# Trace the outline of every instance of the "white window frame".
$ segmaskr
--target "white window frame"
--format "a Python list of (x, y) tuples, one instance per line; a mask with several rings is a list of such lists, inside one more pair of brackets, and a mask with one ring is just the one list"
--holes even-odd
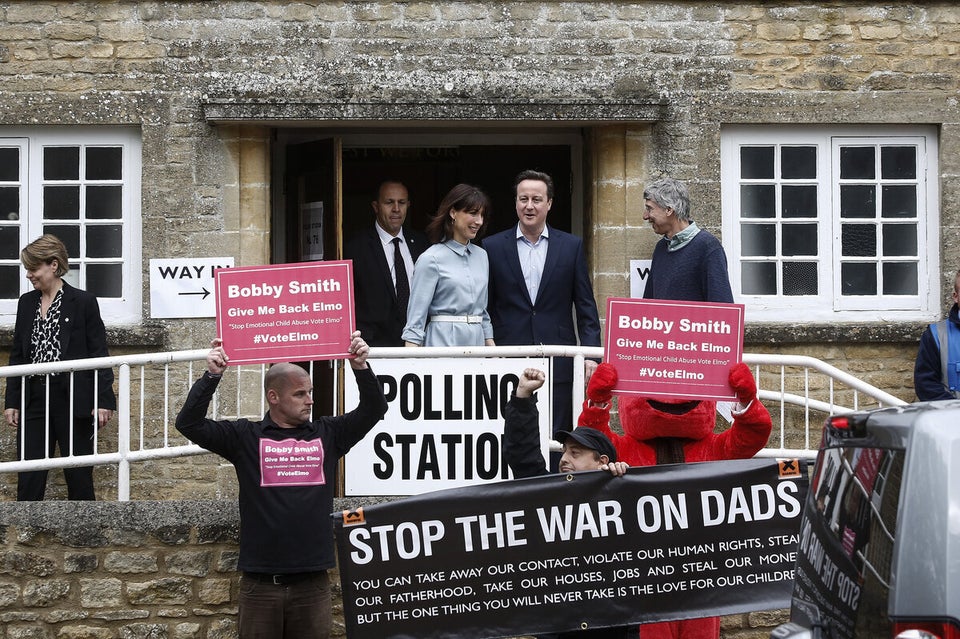
[[(123, 282), (121, 296), (116, 298), (97, 298), (105, 325), (137, 324), (142, 318), (142, 277), (141, 184), (142, 154), (141, 133), (138, 127), (0, 127), (0, 146), (19, 146), (21, 150), (20, 159), (20, 248), (43, 234), (43, 181), (42, 176), (43, 146), (122, 146), (122, 215), (121, 219), (123, 256), (121, 266)], [(15, 322), (17, 299), (0, 299), (0, 324), (9, 326)], [(2, 264), (18, 263), (20, 276), (20, 295), (33, 289), (25, 278), (26, 272), (18, 260), (3, 259)], [(65, 278), (72, 284), (83, 288), (82, 283), (73, 281), (72, 273)], [(81, 232), (81, 248), (86, 240)]]
[[(747, 321), (779, 323), (800, 321), (815, 322), (850, 321), (870, 322), (925, 321), (939, 317), (940, 226), (937, 128), (932, 126), (821, 126), (731, 125), (721, 129), (721, 194), (723, 243), (727, 256), (732, 289), (736, 301), (745, 304)], [(840, 146), (879, 143), (914, 144), (918, 146), (918, 294), (914, 296), (841, 296), (840, 273), (839, 166), (837, 160)], [(742, 146), (772, 146), (817, 146), (817, 163), (818, 255), (816, 259), (819, 288), (818, 295), (803, 296), (771, 295), (743, 295), (741, 282), (740, 187), (740, 150)]]

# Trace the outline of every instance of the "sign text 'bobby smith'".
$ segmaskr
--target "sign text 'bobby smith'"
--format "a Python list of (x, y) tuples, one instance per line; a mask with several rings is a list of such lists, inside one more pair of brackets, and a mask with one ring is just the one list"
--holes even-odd
[[(279, 300), (284, 291), (284, 286), (265, 283), (260, 284), (252, 283), (245, 286), (231, 284), (227, 286), (227, 295), (228, 299), (267, 297)], [(294, 280), (287, 283), (286, 287), (288, 295), (302, 295), (306, 294), (313, 295), (320, 293), (335, 292), (341, 292), (341, 280), (334, 278), (320, 279), (311, 282), (302, 282)]]

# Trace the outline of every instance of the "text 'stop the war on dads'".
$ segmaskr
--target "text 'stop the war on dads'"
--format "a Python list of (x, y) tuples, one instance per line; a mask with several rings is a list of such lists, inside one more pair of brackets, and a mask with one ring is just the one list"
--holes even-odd
[(607, 308), (605, 360), (615, 365), (620, 378), (614, 392), (652, 397), (686, 398), (714, 400), (731, 400), (736, 398), (728, 382), (730, 367), (742, 360), (744, 306), (740, 304), (616, 298), (609, 298)]
[(351, 261), (326, 261), (267, 266), (220, 269), (216, 271), (217, 330), (231, 364), (240, 364), (344, 358), (348, 353), (354, 323), (354, 308)]

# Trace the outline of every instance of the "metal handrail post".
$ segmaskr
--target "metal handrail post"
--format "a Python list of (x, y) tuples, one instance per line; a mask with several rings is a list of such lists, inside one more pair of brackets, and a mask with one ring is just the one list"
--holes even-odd
[(573, 391), (571, 395), (573, 423), (568, 425), (563, 425), (564, 428), (572, 428), (578, 423), (579, 417), (581, 412), (585, 394), (585, 373), (584, 369), (585, 363), (585, 357), (582, 351), (573, 356)]
[(130, 450), (130, 364), (122, 363), (119, 367), (118, 436), (118, 451), (121, 458), (118, 464), (118, 477), (117, 481), (118, 501), (130, 501), (130, 462), (129, 458)]

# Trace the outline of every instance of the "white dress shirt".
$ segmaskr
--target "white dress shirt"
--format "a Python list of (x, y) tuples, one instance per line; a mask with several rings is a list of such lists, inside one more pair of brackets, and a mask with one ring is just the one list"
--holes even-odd
[(543, 230), (535, 243), (530, 242), (523, 234), (518, 224), (516, 233), (518, 255), (526, 286), (532, 303), (536, 303), (539, 286), (542, 276), (548, 248), (549, 236), (548, 227), (544, 226)]
[[(394, 286), (396, 286), (396, 275), (395, 268), (393, 236), (380, 227), (379, 223), (375, 223), (375, 228), (381, 241), (387, 264), (390, 270), (391, 276)], [(400, 238), (400, 251), (403, 258), (407, 273), (408, 282), (412, 280), (414, 265), (413, 259), (404, 237), (402, 227), (396, 237)]]

